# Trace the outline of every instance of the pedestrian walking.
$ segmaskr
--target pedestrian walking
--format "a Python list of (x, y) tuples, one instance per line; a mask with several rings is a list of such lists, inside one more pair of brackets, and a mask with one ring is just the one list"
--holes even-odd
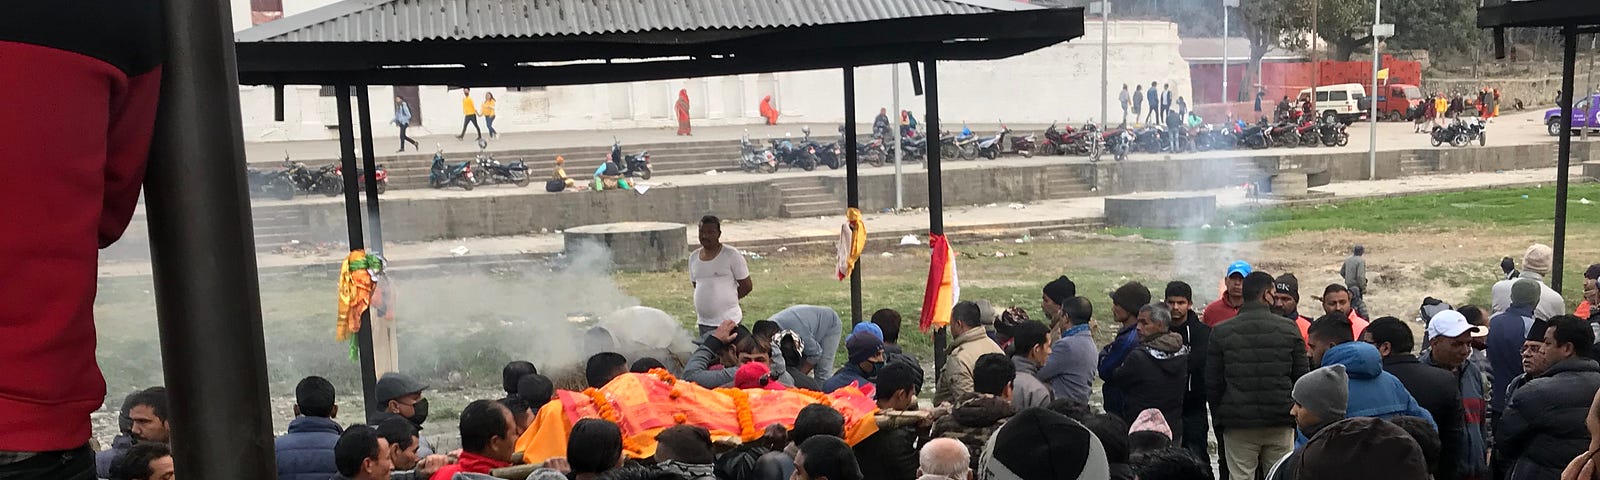
[(496, 102), (495, 98), (491, 92), (486, 92), (486, 98), (482, 105), (482, 115), (485, 119), (485, 123), (491, 138), (496, 138), (498, 134), (494, 127), (494, 123), (496, 116)]
[(1366, 269), (1364, 256), (1364, 246), (1355, 244), (1352, 249), (1352, 255), (1346, 258), (1340, 268), (1340, 273), (1350, 296), (1351, 306), (1357, 315), (1364, 319), (1368, 317), (1364, 300), (1367, 289)]
[(1265, 89), (1258, 86), (1258, 90), (1255, 96), (1254, 107), (1254, 111), (1258, 116), (1262, 111), (1262, 101), (1266, 93)]
[(682, 136), (688, 136), (692, 135), (689, 120), (689, 111), (690, 105), (686, 89), (680, 89), (679, 97), (675, 105), (675, 109), (678, 120), (678, 128), (677, 135)]
[(479, 140), (482, 138), (482, 130), (477, 120), (477, 109), (472, 99), (468, 88), (463, 88), (462, 107), (464, 119), (461, 131), (456, 137), (459, 140), (464, 138), (466, 128), (469, 124), (477, 131)]
[(1156, 90), (1158, 82), (1152, 81), (1149, 88), (1146, 91), (1146, 101), (1149, 108), (1145, 118), (1146, 123), (1159, 122), (1159, 114), (1157, 111), (1160, 105), (1159, 100), (1159, 95)]
[(420, 145), (413, 139), (407, 136), (406, 131), (413, 118), (411, 110), (408, 104), (402, 97), (395, 96), (395, 112), (393, 121), (399, 129), (400, 135), (400, 149), (396, 152), (404, 152), (407, 141), (415, 148), (420, 149)]
[(1176, 110), (1181, 124), (1184, 120), (1183, 119), (1187, 117), (1188, 109), (1188, 105), (1183, 96), (1178, 96), (1176, 102)]
[(1130, 105), (1130, 95), (1128, 89), (1128, 85), (1124, 84), (1119, 95), (1119, 103), (1121, 108), (1122, 118), (1122, 123), (1126, 123)]

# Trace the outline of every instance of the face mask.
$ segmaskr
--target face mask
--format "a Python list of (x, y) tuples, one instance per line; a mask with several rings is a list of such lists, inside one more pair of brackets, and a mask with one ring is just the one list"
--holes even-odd
[(424, 398), (413, 404), (414, 414), (413, 416), (406, 418), (410, 421), (420, 430), (428, 415), (428, 400)]
[(870, 377), (874, 377), (886, 367), (886, 362), (882, 361), (871, 362), (873, 368), (869, 375)]

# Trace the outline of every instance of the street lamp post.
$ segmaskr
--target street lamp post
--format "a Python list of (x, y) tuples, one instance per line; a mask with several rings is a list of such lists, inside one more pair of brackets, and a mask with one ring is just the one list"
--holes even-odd
[(1108, 72), (1109, 18), (1110, 5), (1109, 0), (1104, 0), (1090, 4), (1091, 11), (1098, 7), (1102, 20), (1102, 27), (1101, 101), (1102, 105), (1101, 112), (1101, 131), (1104, 131), (1108, 117)]
[(1381, 8), (1382, 0), (1377, 0), (1375, 4), (1375, 12), (1372, 33), (1373, 39), (1372, 98), (1369, 104), (1369, 180), (1376, 180), (1376, 165), (1377, 113), (1376, 97), (1379, 92), (1378, 77), (1381, 54), (1379, 49), (1381, 38), (1394, 35), (1394, 25), (1381, 23)]

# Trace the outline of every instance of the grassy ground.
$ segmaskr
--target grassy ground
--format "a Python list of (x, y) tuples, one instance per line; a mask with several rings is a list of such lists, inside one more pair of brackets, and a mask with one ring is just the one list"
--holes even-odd
[[(1108, 229), (1109, 233), (1119, 235), (1136, 234), (1146, 238), (1216, 243), (1221, 242), (1264, 240), (1294, 233), (1344, 229), (1372, 233), (1388, 233), (1412, 231), (1443, 231), (1484, 227), (1516, 227), (1546, 235), (1552, 231), (1555, 188), (1494, 189), (1453, 193), (1352, 201), (1296, 208), (1240, 209), (1228, 211), (1208, 229)], [(1600, 225), (1600, 204), (1582, 203), (1586, 199), (1600, 200), (1600, 184), (1579, 184), (1569, 188), (1568, 222), (1572, 225)]]

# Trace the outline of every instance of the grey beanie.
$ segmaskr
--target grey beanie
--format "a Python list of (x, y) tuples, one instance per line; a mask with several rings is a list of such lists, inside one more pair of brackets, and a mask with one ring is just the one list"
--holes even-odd
[(1325, 421), (1334, 421), (1345, 417), (1348, 400), (1348, 378), (1344, 365), (1336, 364), (1310, 371), (1294, 383), (1291, 395), (1295, 403), (1319, 416)]
[(1540, 301), (1541, 293), (1541, 289), (1538, 282), (1529, 278), (1519, 278), (1512, 283), (1510, 298), (1512, 305), (1535, 305)]

